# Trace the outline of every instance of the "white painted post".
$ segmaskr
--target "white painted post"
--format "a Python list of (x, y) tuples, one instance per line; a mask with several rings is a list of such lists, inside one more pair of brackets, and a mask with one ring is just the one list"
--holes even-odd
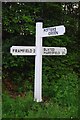
[(38, 18), (38, 22), (36, 22), (36, 46), (12, 46), (10, 49), (10, 53), (12, 53), (12, 55), (35, 55), (35, 73), (34, 88), (34, 101), (41, 102), (42, 100), (42, 55), (66, 55), (67, 53), (67, 49), (64, 47), (42, 47), (42, 38), (45, 37), (54, 36), (63, 35), (65, 32), (65, 27), (63, 25), (59, 26), (51, 27), (47, 28), (43, 28), (43, 23), (41, 21), (43, 20), (39, 19)]
[(42, 37), (41, 36), (43, 24), (42, 22), (37, 22), (36, 25), (36, 50), (35, 63), (35, 74), (34, 87), (34, 101), (41, 102), (42, 100)]

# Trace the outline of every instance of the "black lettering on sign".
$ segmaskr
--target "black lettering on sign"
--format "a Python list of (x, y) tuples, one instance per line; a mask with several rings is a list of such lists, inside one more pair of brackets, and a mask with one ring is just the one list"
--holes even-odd
[(45, 53), (47, 50), (45, 47), (44, 49)]
[(49, 29), (44, 29), (44, 32), (47, 32), (48, 30)]
[(51, 52), (55, 51), (55, 48), (44, 48), (44, 52)]
[(33, 53), (35, 53), (35, 49), (33, 49)]
[(13, 52), (17, 52), (17, 49), (13, 49)]
[(28, 53), (30, 51), (27, 49), (25, 49), (25, 52)]
[(59, 33), (56, 31), (52, 32), (48, 32), (48, 35), (54, 35)]
[(48, 35), (53, 35), (58, 34), (58, 31), (56, 31), (56, 28), (53, 28), (49, 29)]
[(13, 49), (13, 52), (24, 52), (24, 49)]
[(32, 49), (31, 48), (29, 52), (32, 53)]
[(65, 51), (62, 51), (62, 55), (65, 55)]
[(58, 54), (59, 56), (60, 52), (59, 51), (55, 51), (56, 56)]
[(50, 48), (50, 50), (51, 52), (55, 50), (55, 48)]
[(22, 49), (18, 50), (18, 52), (24, 52), (25, 50), (26, 49)]
[(49, 52), (45, 52), (44, 50), (44, 54), (51, 54), (51, 52), (47, 51)]
[(52, 52), (53, 55), (55, 52)]
[(30, 49), (25, 49), (25, 52), (28, 53), (33, 53), (34, 51), (33, 50), (35, 49), (32, 49), (28, 48)]

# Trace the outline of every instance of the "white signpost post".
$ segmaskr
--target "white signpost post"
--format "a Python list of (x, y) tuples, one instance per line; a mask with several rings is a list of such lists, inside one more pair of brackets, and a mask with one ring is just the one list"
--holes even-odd
[(35, 55), (35, 74), (34, 89), (34, 101), (41, 102), (42, 100), (42, 55), (66, 55), (67, 53), (67, 49), (64, 47), (42, 47), (42, 38), (45, 37), (56, 36), (60, 35), (64, 35), (65, 31), (65, 27), (63, 25), (59, 26), (51, 27), (47, 28), (43, 28), (43, 23), (41, 22), (37, 22), (36, 25), (36, 46), (12, 46), (10, 49), (10, 53), (13, 55)]

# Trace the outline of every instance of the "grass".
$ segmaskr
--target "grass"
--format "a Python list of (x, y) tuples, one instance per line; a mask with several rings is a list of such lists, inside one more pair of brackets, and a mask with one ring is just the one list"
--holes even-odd
[(5, 92), (3, 95), (3, 110), (2, 108), (3, 114), (3, 118), (73, 118), (77, 117), (78, 109), (76, 105), (76, 104), (68, 106), (62, 106), (58, 104), (60, 103), (54, 102), (51, 98), (51, 100), (39, 103), (38, 103), (34, 101), (33, 100), (33, 95), (32, 91), (29, 92), (25, 95), (27, 96), (22, 97), (18, 97), (15, 99), (11, 98), (8, 94), (8, 93)]

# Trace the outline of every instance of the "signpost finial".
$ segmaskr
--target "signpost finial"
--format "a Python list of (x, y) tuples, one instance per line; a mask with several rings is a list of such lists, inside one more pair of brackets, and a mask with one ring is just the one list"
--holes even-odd
[(43, 18), (39, 17), (35, 19), (35, 22), (43, 22)]

